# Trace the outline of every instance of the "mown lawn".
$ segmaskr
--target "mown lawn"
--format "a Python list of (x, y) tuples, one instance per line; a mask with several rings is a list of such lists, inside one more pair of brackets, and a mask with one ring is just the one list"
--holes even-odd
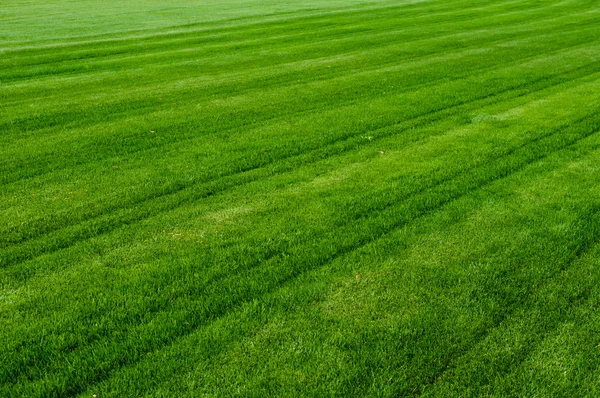
[(600, 4), (595, 0), (335, 0), (227, 0), (51, 1), (2, 0), (0, 16), (0, 397), (396, 396), (600, 397)]

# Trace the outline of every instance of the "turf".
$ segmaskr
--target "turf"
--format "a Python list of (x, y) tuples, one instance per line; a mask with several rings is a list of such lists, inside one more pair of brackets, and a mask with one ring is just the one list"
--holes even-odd
[(251, 396), (566, 396), (600, 396), (600, 8), (597, 1), (574, 0), (332, 1), (317, 0), (137, 1), (131, 3), (60, 0), (39, 4), (23, 0), (5, 0), (0, 14), (0, 397)]

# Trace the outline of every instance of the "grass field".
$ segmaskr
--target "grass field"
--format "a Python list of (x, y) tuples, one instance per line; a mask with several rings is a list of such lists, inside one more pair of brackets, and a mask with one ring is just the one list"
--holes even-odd
[(600, 6), (597, 0), (370, 0), (228, 0), (50, 1), (2, 0), (0, 12), (0, 397), (396, 396), (600, 397)]

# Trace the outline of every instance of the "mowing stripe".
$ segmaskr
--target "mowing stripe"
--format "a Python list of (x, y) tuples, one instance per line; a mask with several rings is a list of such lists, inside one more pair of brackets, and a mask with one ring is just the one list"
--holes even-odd
[[(334, 248), (330, 247), (331, 236), (327, 236), (311, 245), (311, 252), (308, 258), (302, 256), (307, 249), (302, 246), (290, 248), (290, 252), (283, 257), (279, 256), (262, 263), (260, 268), (249, 269), (250, 273), (231, 275), (218, 285), (213, 284), (196, 292), (198, 308), (187, 308), (186, 314), (195, 314), (196, 322), (190, 322), (190, 328), (186, 328), (187, 332), (203, 324), (202, 320), (214, 321), (244, 302), (269, 293), (282, 284), (287, 283), (310, 270), (328, 264), (338, 258), (353, 252), (426, 215), (456, 200), (480, 189), (499, 179), (505, 178), (521, 170), (528, 165), (562, 149), (572, 146), (579, 141), (600, 131), (600, 115), (596, 112), (590, 117), (543, 138), (531, 145), (518, 149), (497, 161), (482, 167), (479, 173), (470, 173), (411, 197), (407, 200), (384, 208), (359, 224), (351, 223), (348, 227), (336, 229), (336, 233), (344, 237), (344, 241)], [(163, 330), (165, 335), (161, 337), (162, 345), (151, 347), (151, 352), (165, 344), (181, 337), (182, 329), (176, 327), (172, 335)], [(269, 281), (258, 286), (246, 286), (248, 280)], [(2, 377), (3, 383), (20, 376), (12, 373), (8, 378)], [(55, 391), (60, 394), (74, 394), (81, 391)], [(19, 366), (20, 369), (31, 369), (31, 365), (25, 363)], [(138, 347), (134, 350), (139, 355), (147, 350)], [(91, 353), (79, 352), (84, 357), (94, 357)], [(121, 352), (125, 357), (129, 355), (133, 356), (133, 352)], [(115, 359), (117, 364), (124, 364), (123, 359)], [(92, 379), (99, 380), (98, 375), (89, 375)], [(254, 292), (247, 290), (253, 288), (260, 291)]]
[[(31, 256), (44, 254), (69, 247), (79, 240), (105, 233), (115, 228), (145, 219), (156, 214), (157, 201), (165, 197), (170, 198), (164, 205), (160, 205), (160, 212), (168, 211), (185, 203), (215, 194), (230, 187), (255, 180), (246, 174), (254, 170), (261, 171), (269, 164), (252, 165), (216, 180), (209, 182), (209, 186), (202, 190), (197, 189), (196, 185), (205, 181), (176, 186), (158, 194), (152, 194), (145, 199), (135, 202), (128, 208), (123, 209), (117, 207), (117, 214), (101, 215), (99, 220), (92, 218), (83, 221), (84, 224), (75, 229), (76, 232), (63, 237), (59, 236), (48, 236), (30, 246), (21, 247), (17, 246), (8, 247), (0, 261), (1, 266), (13, 266), (31, 258)], [(486, 93), (468, 102), (461, 102), (411, 118), (405, 119), (404, 123), (425, 116), (479, 100), (482, 96), (485, 100), (491, 97)], [(390, 126), (383, 126), (388, 129), (388, 134), (376, 134), (380, 137), (390, 134), (398, 134), (399, 131), (389, 130)], [(349, 138), (353, 138), (366, 132), (378, 133), (374, 130), (360, 131)], [(323, 157), (329, 153), (326, 146), (323, 152), (323, 148), (317, 149)], [(301, 153), (291, 153), (287, 158), (294, 159), (303, 154)], [(540, 82), (555, 84), (550, 78), (544, 77)], [(46, 234), (54, 231), (45, 231), (39, 224), (34, 230), (40, 230)], [(334, 141), (331, 145), (341, 141), (347, 141), (348, 137), (344, 137), (340, 140)], [(533, 89), (533, 82), (529, 81), (525, 84)], [(566, 78), (561, 76), (558, 84), (563, 83)], [(241, 175), (242, 181), (235, 179), (235, 175)], [(148, 207), (139, 208), (142, 203), (147, 203)], [(223, 178), (226, 180), (224, 185), (218, 184)], [(351, 146), (355, 146), (355, 142), (345, 142)], [(513, 91), (516, 87), (511, 87), (506, 91)], [(65, 228), (73, 229), (77, 224)], [(86, 221), (90, 221), (91, 225), (85, 225)], [(49, 220), (43, 220), (50, 226)], [(314, 161), (321, 159), (318, 155)], [(542, 85), (542, 89), (548, 87)], [(281, 157), (275, 161), (281, 161)], [(229, 182), (230, 177), (234, 180)], [(183, 199), (178, 197), (184, 195)]]
[[(10, 30), (0, 35), (0, 188), (0, 385), (0, 396), (146, 395), (181, 396), (206, 393), (252, 395), (468, 395), (476, 389), (498, 395), (525, 391), (509, 380), (527, 381), (527, 366), (539, 360), (542, 347), (565, 348), (565, 342), (546, 340), (545, 333), (557, 334), (567, 318), (564, 309), (590, 309), (594, 274), (580, 286), (572, 275), (589, 266), (597, 246), (600, 211), (593, 159), (600, 149), (599, 56), (600, 10), (595, 1), (474, 0), (358, 3), (317, 5), (316, 0), (281, 1), (229, 0), (200, 18), (196, 7), (185, 17), (147, 0), (113, 13), (104, 4), (82, 16), (80, 2), (68, 11), (83, 18), (69, 21), (65, 0), (39, 6), (63, 24), (50, 31), (25, 0), (11, 0), (0, 16)], [(353, 287), (345, 283), (364, 270), (374, 274)], [(312, 340), (296, 358), (296, 338)], [(488, 351), (500, 354), (493, 362), (480, 355)], [(331, 346), (331, 361), (320, 362)], [(28, 28), (18, 14), (31, 16)], [(249, 7), (232, 11), (232, 3)]]

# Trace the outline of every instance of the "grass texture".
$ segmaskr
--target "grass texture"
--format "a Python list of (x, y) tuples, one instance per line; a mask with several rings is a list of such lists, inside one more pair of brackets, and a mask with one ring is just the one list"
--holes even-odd
[(327, 1), (323, 0), (133, 1), (58, 0), (41, 4), (23, 0), (5, 0), (0, 12), (0, 397), (397, 396), (447, 397), (452, 396), (600, 396), (600, 6), (594, 0)]

